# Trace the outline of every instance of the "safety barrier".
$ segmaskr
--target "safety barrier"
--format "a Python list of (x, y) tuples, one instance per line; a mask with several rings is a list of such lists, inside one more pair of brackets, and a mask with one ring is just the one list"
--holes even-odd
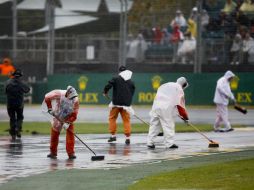
[[(191, 105), (213, 105), (213, 99), (216, 82), (224, 73), (206, 73), (202, 74), (180, 73), (165, 73), (161, 74), (157, 73), (133, 73), (133, 81), (135, 82), (136, 88), (135, 94), (133, 100), (133, 104), (140, 105), (151, 105), (156, 94), (158, 87), (162, 84), (171, 81), (176, 81), (177, 78), (181, 76), (185, 76), (189, 82), (189, 87), (185, 90), (186, 104)], [(102, 95), (103, 89), (106, 84), (114, 75), (106, 73), (104, 74), (99, 74), (86, 73), (82, 74), (58, 74), (48, 77), (48, 82), (39, 82), (31, 84), (33, 90), (32, 99), (33, 103), (42, 103), (45, 94), (49, 91), (55, 89), (65, 89), (69, 85), (74, 86), (78, 92), (81, 105), (82, 104), (106, 104), (110, 102)], [(253, 86), (254, 77), (253, 73), (236, 73), (237, 77), (231, 84), (232, 90), (238, 102), (244, 105), (254, 105), (253, 100), (254, 89)], [(5, 96), (3, 92), (3, 85), (0, 85), (1, 90), (0, 97), (1, 103), (5, 102)]]

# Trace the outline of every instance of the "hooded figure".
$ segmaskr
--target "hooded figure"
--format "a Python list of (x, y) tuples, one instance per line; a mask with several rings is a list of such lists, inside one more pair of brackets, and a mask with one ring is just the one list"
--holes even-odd
[(24, 118), (23, 114), (24, 102), (24, 94), (29, 92), (30, 90), (29, 86), (21, 81), (20, 79), (23, 75), (22, 71), (18, 68), (11, 76), (12, 78), (7, 81), (5, 85), (5, 92), (7, 96), (7, 108), (8, 114), (10, 118), (10, 128), (9, 132), (12, 137), (13, 141), (14, 139), (15, 141), (16, 137), (21, 138), (22, 124)]
[(104, 88), (103, 95), (107, 97), (108, 97), (108, 93), (111, 88), (113, 88), (112, 102), (110, 103), (109, 108), (110, 106), (109, 123), (109, 130), (111, 134), (111, 136), (107, 142), (111, 142), (116, 141), (116, 134), (117, 126), (116, 121), (119, 113), (120, 113), (123, 121), (124, 129), (124, 133), (126, 137), (126, 141), (125, 142), (126, 144), (130, 144), (131, 127), (130, 120), (130, 110), (132, 110), (131, 106), (132, 102), (132, 100), (135, 90), (135, 86), (132, 80), (131, 81), (132, 74), (133, 73), (124, 66), (119, 67), (119, 74), (117, 77), (113, 77)]
[(75, 139), (74, 134), (74, 122), (77, 118), (79, 108), (79, 104), (78, 95), (74, 87), (70, 86), (68, 86), (66, 90), (54, 90), (46, 94), (45, 97), (44, 101), (47, 107), (48, 111), (48, 113), (54, 116), (52, 123), (51, 133), (50, 150), (50, 154), (48, 154), (49, 159), (50, 158), (56, 158), (57, 156), (57, 149), (59, 140), (59, 136), (62, 129), (63, 128), (67, 129), (66, 130), (66, 151), (69, 157), (69, 159), (74, 159), (76, 158), (74, 150)]
[[(228, 132), (233, 130), (230, 123), (228, 119), (228, 109), (227, 107), (229, 103), (229, 99), (231, 99), (235, 104), (235, 98), (232, 92), (231, 93), (230, 84), (231, 81), (235, 76), (234, 72), (228, 71), (224, 74), (224, 76), (220, 78), (217, 82), (214, 98), (214, 100), (213, 100), (216, 105), (216, 120), (214, 126), (215, 133), (216, 132)], [(220, 124), (223, 122), (225, 126), (225, 128), (224, 129), (220, 129)]]
[(164, 135), (164, 143), (167, 148), (179, 148), (174, 142), (175, 128), (175, 123), (174, 119), (177, 109), (181, 118), (187, 122), (188, 120), (188, 116), (187, 112), (185, 108), (184, 89), (188, 87), (188, 83), (185, 77), (179, 77), (176, 82), (169, 82), (162, 85), (158, 88), (153, 104), (152, 109), (150, 112), (150, 125), (149, 132), (147, 140), (147, 144), (148, 148), (153, 149), (155, 148), (154, 142), (156, 137), (162, 128)]

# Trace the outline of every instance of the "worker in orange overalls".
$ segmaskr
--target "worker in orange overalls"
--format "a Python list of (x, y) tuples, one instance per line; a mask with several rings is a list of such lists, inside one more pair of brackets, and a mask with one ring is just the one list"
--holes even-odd
[(118, 76), (112, 78), (104, 88), (103, 95), (108, 98), (108, 93), (111, 88), (113, 88), (113, 92), (112, 101), (109, 106), (110, 107), (109, 122), (109, 130), (111, 134), (110, 138), (108, 140), (109, 143), (113, 143), (116, 139), (117, 125), (116, 121), (119, 114), (120, 113), (123, 121), (125, 138), (126, 136), (125, 144), (128, 145), (130, 144), (131, 126), (130, 119), (130, 115), (129, 110), (132, 110), (131, 106), (132, 100), (135, 90), (135, 85), (133, 81), (131, 80), (132, 74), (133, 73), (124, 66), (120, 66)]
[(14, 65), (13, 67), (12, 62), (9, 58), (5, 58), (4, 57), (3, 62), (0, 66), (1, 75), (6, 76), (11, 76), (11, 75), (15, 70)]
[(44, 100), (46, 104), (48, 109), (48, 113), (54, 116), (52, 124), (51, 134), (50, 149), (50, 153), (47, 157), (51, 158), (56, 159), (57, 155), (57, 149), (59, 140), (59, 136), (62, 129), (62, 128), (66, 129), (66, 151), (69, 157), (69, 159), (74, 159), (76, 158), (74, 150), (75, 139), (74, 134), (74, 127), (73, 122), (76, 120), (79, 108), (79, 104), (78, 95), (74, 87), (68, 85), (67, 90), (54, 90), (46, 94)]

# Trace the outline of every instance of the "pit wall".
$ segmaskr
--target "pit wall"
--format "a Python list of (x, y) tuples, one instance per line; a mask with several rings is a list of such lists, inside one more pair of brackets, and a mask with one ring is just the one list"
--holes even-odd
[[(180, 73), (133, 73), (133, 81), (135, 82), (136, 88), (135, 94), (133, 100), (133, 104), (140, 105), (151, 105), (157, 89), (162, 84), (171, 81), (176, 81), (177, 78), (181, 76), (185, 76), (189, 83), (189, 87), (185, 90), (186, 104), (189, 105), (213, 105), (213, 99), (216, 83), (216, 81), (225, 73), (204, 73), (200, 74)], [(65, 89), (69, 85), (74, 86), (78, 92), (81, 105), (82, 104), (105, 104), (109, 103), (109, 100), (102, 96), (103, 88), (114, 75), (115, 74), (101, 73), (96, 74), (94, 73), (86, 73), (82, 74), (57, 74), (48, 77), (48, 82), (38, 83), (32, 84), (33, 88), (33, 103), (41, 103), (46, 92), (55, 89)], [(254, 102), (254, 73), (235, 73), (238, 77), (231, 84), (232, 90), (238, 102), (243, 105), (254, 105), (253, 100)]]

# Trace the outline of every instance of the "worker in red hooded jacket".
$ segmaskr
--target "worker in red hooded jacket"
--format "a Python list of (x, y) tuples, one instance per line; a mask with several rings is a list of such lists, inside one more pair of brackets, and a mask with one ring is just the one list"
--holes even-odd
[(46, 94), (44, 100), (46, 104), (48, 109), (48, 113), (54, 116), (52, 124), (51, 134), (50, 147), (50, 153), (47, 157), (55, 159), (57, 156), (57, 150), (59, 139), (60, 131), (61, 133), (62, 128), (66, 129), (66, 150), (69, 157), (69, 159), (74, 159), (76, 158), (74, 150), (75, 139), (74, 132), (74, 127), (73, 122), (76, 120), (79, 108), (79, 104), (78, 95), (74, 87), (68, 85), (67, 90), (54, 90)]

